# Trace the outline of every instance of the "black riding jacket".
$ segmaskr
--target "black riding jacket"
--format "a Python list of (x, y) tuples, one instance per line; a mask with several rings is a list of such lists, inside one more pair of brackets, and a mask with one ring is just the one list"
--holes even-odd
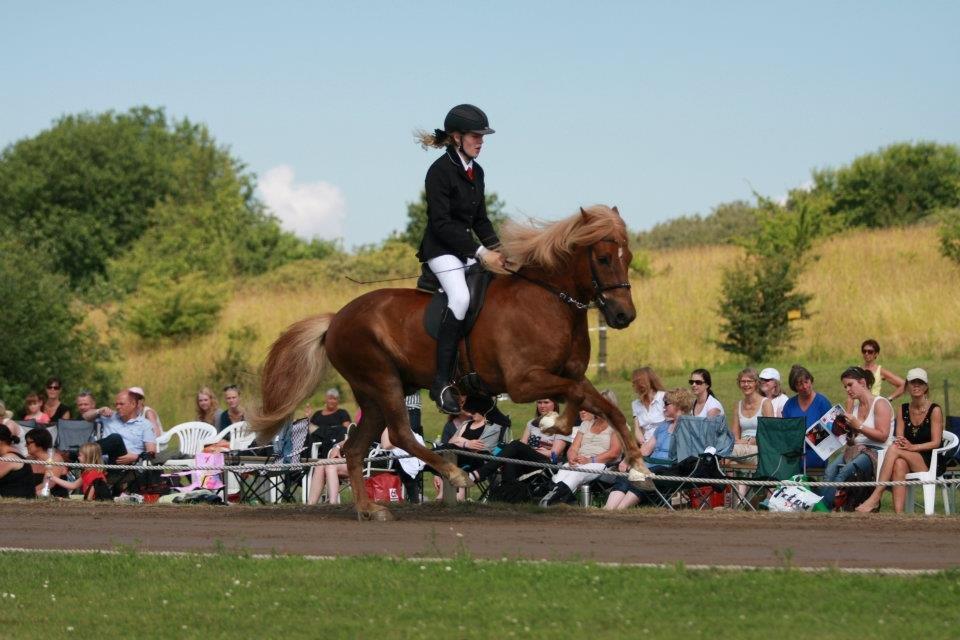
[(486, 248), (493, 249), (499, 246), (499, 240), (486, 212), (484, 185), (484, 171), (477, 162), (473, 162), (474, 179), (469, 179), (455, 147), (448, 147), (446, 152), (433, 163), (428, 170), (425, 181), (428, 223), (417, 254), (418, 258), (422, 263), (441, 255), (453, 255), (463, 260), (476, 255), (479, 245), (473, 233)]

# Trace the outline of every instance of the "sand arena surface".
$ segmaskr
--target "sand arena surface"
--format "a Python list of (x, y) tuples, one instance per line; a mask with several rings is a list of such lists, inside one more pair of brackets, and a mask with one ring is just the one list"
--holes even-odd
[(236, 552), (326, 555), (442, 556), (465, 552), (479, 558), (572, 559), (610, 562), (771, 566), (783, 565), (786, 557), (794, 566), (875, 568), (938, 569), (960, 566), (960, 518), (922, 515), (780, 514), (721, 511), (676, 513), (637, 509), (614, 514), (565, 506), (548, 511), (469, 504), (452, 508), (439, 504), (395, 506), (396, 521), (383, 523), (358, 523), (351, 505), (311, 507), (292, 505), (271, 506), (131, 505), (46, 501), (5, 501), (0, 504), (0, 529), (3, 533), (3, 547), (112, 550), (120, 547), (153, 550), (212, 552), (221, 548)]

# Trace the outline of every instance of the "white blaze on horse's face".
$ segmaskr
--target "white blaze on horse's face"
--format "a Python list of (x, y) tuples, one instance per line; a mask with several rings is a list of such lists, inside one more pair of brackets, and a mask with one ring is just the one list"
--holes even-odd
[(623, 263), (624, 251), (622, 246), (618, 244), (618, 258), (620, 259), (621, 263)]

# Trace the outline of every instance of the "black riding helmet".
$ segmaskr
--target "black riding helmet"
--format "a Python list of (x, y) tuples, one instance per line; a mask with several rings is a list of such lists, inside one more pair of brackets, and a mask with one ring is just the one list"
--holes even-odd
[(495, 130), (489, 127), (489, 122), (485, 113), (476, 106), (468, 104), (461, 104), (452, 108), (448, 113), (444, 121), (444, 130), (448, 133), (458, 132), (463, 133), (474, 133), (483, 135), (495, 133)]

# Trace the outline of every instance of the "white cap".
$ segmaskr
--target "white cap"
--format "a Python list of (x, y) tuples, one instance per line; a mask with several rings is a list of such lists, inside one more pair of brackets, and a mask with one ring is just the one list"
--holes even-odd
[(926, 384), (929, 384), (928, 375), (926, 371), (922, 368), (912, 368), (907, 373), (906, 380), (909, 382), (915, 380), (920, 380)]
[(776, 369), (771, 367), (767, 367), (760, 372), (759, 377), (761, 379), (781, 381), (781, 377), (779, 371)]
[(137, 386), (135, 386), (127, 389), (128, 392), (138, 395), (142, 398), (145, 398), (145, 394), (142, 388)]

